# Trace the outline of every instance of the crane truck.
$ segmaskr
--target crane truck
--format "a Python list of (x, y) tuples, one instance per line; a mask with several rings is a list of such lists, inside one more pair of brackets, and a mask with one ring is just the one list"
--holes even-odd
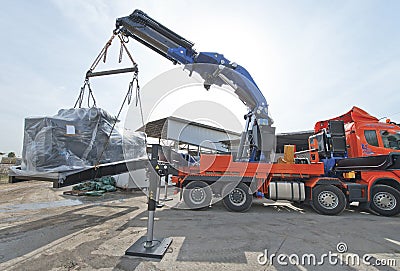
[(139, 10), (135, 10), (131, 15), (117, 19), (115, 32), (128, 38), (133, 38), (174, 63), (185, 65), (185, 69), (196, 72), (204, 79), (204, 87), (208, 90), (212, 86), (228, 85), (249, 109), (245, 117), (245, 129), (241, 136), (237, 152), (229, 154), (202, 154), (198, 165), (177, 167), (172, 177), (173, 182), (181, 189), (181, 198), (190, 209), (202, 209), (210, 205), (214, 197), (221, 197), (224, 205), (230, 211), (243, 212), (249, 209), (255, 196), (262, 197), (273, 200), (287, 200), (292, 202), (310, 204), (317, 213), (328, 215), (338, 215), (352, 202), (359, 202), (360, 207), (369, 208), (380, 215), (391, 216), (400, 213), (400, 153), (399, 149), (400, 129), (399, 125), (392, 123), (382, 123), (359, 108), (354, 108), (348, 113), (333, 119), (318, 122), (315, 127), (315, 134), (309, 138), (309, 151), (294, 152), (294, 146), (287, 146), (284, 158), (275, 163), (273, 156), (275, 145), (275, 129), (268, 112), (268, 103), (250, 74), (244, 67), (230, 61), (221, 54), (213, 52), (198, 52), (193, 48), (194, 44), (169, 29)]

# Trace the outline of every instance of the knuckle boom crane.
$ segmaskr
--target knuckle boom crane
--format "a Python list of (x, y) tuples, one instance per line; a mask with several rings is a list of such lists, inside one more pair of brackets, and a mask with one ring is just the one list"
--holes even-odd
[(226, 154), (201, 154), (199, 166), (189, 166), (189, 170), (178, 168), (171, 179), (181, 190), (185, 204), (192, 209), (200, 209), (211, 205), (213, 195), (221, 196), (224, 206), (231, 211), (244, 212), (250, 208), (253, 196), (262, 197), (274, 200), (287, 200), (300, 204), (308, 204), (319, 213), (327, 215), (338, 215), (352, 202), (358, 202), (360, 208), (369, 208), (380, 215), (391, 216), (400, 214), (400, 129), (398, 125), (390, 122), (384, 124), (360, 109), (355, 107), (348, 113), (339, 117), (316, 123), (315, 135), (309, 136), (309, 150), (295, 152), (295, 146), (285, 146), (284, 157), (275, 162), (271, 161), (271, 154), (275, 148), (275, 128), (268, 112), (268, 103), (248, 71), (243, 67), (230, 61), (221, 54), (213, 52), (198, 52), (193, 49), (194, 44), (164, 26), (139, 10), (135, 10), (131, 15), (117, 19), (115, 33), (134, 39), (176, 64), (183, 64), (190, 74), (194, 71), (200, 75), (207, 90), (213, 85), (217, 86), (228, 85), (250, 111), (245, 115), (246, 125), (242, 134), (236, 158)]
[(248, 71), (243, 67), (235, 63), (230, 61), (221, 54), (213, 52), (198, 52), (193, 49), (194, 43), (187, 40), (156, 21), (140, 10), (135, 10), (131, 15), (117, 19), (115, 32), (134, 39), (176, 64), (182, 64), (191, 71), (197, 72), (204, 80), (204, 87), (208, 90), (213, 85), (221, 86), (225, 84), (233, 88), (234, 92), (245, 105), (249, 108), (249, 112), (245, 115), (246, 123), (245, 130), (242, 134), (237, 155), (236, 160), (241, 161), (252, 161), (269, 162), (271, 153), (275, 150), (275, 128), (271, 126), (274, 123), (268, 114), (268, 104), (264, 96)]

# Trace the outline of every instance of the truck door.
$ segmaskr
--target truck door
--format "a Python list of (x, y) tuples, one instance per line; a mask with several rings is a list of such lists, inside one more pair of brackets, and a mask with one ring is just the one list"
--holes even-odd
[(377, 155), (381, 154), (381, 148), (379, 143), (379, 139), (377, 130), (367, 128), (362, 130), (362, 132), (360, 136), (361, 150), (361, 156), (370, 156)]
[(360, 134), (361, 156), (366, 156), (383, 155), (388, 154), (392, 152), (400, 152), (400, 131), (395, 129), (376, 128), (372, 128), (365, 127)]

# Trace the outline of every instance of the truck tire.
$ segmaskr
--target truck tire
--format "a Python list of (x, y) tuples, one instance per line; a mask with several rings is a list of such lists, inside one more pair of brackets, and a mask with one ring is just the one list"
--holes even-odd
[[(245, 212), (251, 207), (253, 199), (253, 195), (251, 194), (249, 186), (243, 183), (239, 183), (233, 190), (228, 193), (227, 191), (223, 191), (222, 195), (226, 195), (223, 199), (223, 204), (227, 210), (235, 212)], [(224, 189), (232, 189), (228, 184)]]
[(331, 185), (318, 185), (312, 189), (312, 197), (311, 206), (317, 213), (325, 215), (337, 215), (343, 212), (346, 207), (346, 198), (344, 194), (338, 187)]
[(370, 208), (374, 211), (380, 215), (385, 216), (392, 216), (397, 215), (400, 211), (400, 192), (392, 187), (385, 185), (375, 185), (372, 189)]
[(192, 209), (193, 210), (199, 210), (207, 208), (210, 204), (212, 199), (212, 191), (210, 187), (206, 182), (202, 181), (193, 181), (188, 184), (185, 187), (183, 191), (183, 197), (184, 201), (188, 208)]

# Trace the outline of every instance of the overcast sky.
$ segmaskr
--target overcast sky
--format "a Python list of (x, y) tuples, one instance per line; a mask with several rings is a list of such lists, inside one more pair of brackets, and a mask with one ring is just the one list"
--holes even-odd
[[(204, 1), (94, 0), (26, 0), (2, 1), (0, 16), (1, 41), (0, 46), (0, 92), (1, 96), (0, 113), (0, 152), (14, 151), (20, 155), (22, 148), (24, 118), (30, 116), (52, 116), (60, 109), (73, 107), (86, 71), (114, 29), (116, 18), (129, 15), (134, 9), (139, 8), (180, 35), (194, 42), (197, 51), (216, 51), (247, 68), (266, 97), (278, 132), (286, 132), (312, 129), (316, 121), (346, 113), (354, 104), (379, 117), (392, 115), (392, 120), (399, 121), (400, 79), (400, 1), (231, 1)], [(98, 105), (115, 115), (126, 92), (129, 78), (123, 76), (92, 80)], [(174, 67), (170, 62), (138, 43), (130, 42), (129, 47), (140, 66), (140, 80), (143, 85), (157, 75)], [(118, 46), (114, 44), (116, 52), (110, 52), (109, 60), (116, 62)]]

